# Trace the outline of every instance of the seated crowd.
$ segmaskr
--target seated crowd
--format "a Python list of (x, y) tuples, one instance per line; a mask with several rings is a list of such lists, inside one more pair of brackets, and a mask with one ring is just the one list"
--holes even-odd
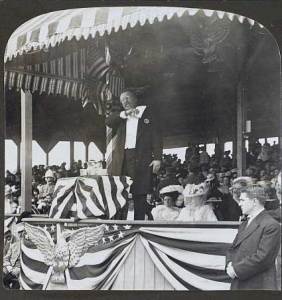
[[(238, 221), (241, 214), (241, 210), (236, 199), (236, 194), (231, 188), (233, 181), (237, 178), (236, 160), (230, 156), (230, 151), (225, 151), (221, 156), (216, 147), (214, 155), (209, 156), (205, 147), (192, 146), (187, 148), (184, 163), (175, 155), (163, 155), (162, 164), (159, 174), (155, 175), (152, 186), (152, 194), (147, 196), (147, 220), (158, 220), (163, 219), (162, 215), (168, 213), (172, 217), (165, 217), (165, 220), (199, 221), (204, 220)], [(257, 141), (250, 146), (250, 151), (246, 154), (247, 166), (245, 175), (252, 178), (253, 183), (257, 183), (265, 188), (269, 198), (266, 204), (266, 209), (271, 210), (275, 209), (280, 205), (277, 196), (277, 183), (279, 179), (280, 166), (279, 157), (279, 145), (274, 143), (271, 147), (267, 142), (263, 146)], [(48, 214), (51, 206), (55, 184), (58, 179), (64, 177), (74, 177), (80, 175), (80, 169), (87, 168), (87, 164), (80, 160), (73, 163), (70, 169), (66, 169), (65, 161), (59, 166), (54, 165), (47, 168), (42, 165), (32, 167), (32, 210), (34, 214)], [(20, 172), (13, 173), (6, 171), (5, 200), (5, 213), (20, 213), (21, 191), (21, 176)], [(200, 219), (198, 214), (192, 213), (196, 206), (204, 207), (205, 213)], [(195, 191), (200, 189), (203, 191), (199, 195)], [(174, 187), (176, 191), (166, 192)], [(213, 213), (206, 213), (211, 208)], [(165, 206), (167, 211), (160, 210)], [(169, 212), (168, 207), (173, 211)], [(171, 198), (168, 202), (167, 197)], [(176, 212), (179, 211), (179, 217)]]
[[(163, 155), (162, 167), (159, 175), (155, 177), (156, 187), (153, 192), (156, 205), (160, 204), (160, 208), (152, 208), (152, 213), (154, 220), (208, 221), (218, 220), (221, 221), (238, 221), (242, 213), (238, 201), (237, 191), (234, 184), (237, 177), (236, 160), (230, 156), (230, 151), (226, 151), (220, 156), (217, 152), (210, 157), (206, 151), (205, 147), (192, 146), (187, 148), (185, 160), (182, 164), (176, 155)], [(270, 211), (274, 211), (279, 208), (281, 179), (279, 153), (279, 145), (274, 143), (271, 147), (267, 142), (263, 146), (257, 141), (252, 145), (250, 145), (250, 152), (246, 152), (247, 167), (244, 175), (250, 177), (253, 184), (257, 184), (263, 187), (267, 195), (267, 200), (264, 208)], [(166, 199), (170, 197), (170, 202)], [(279, 218), (279, 214), (275, 217)]]

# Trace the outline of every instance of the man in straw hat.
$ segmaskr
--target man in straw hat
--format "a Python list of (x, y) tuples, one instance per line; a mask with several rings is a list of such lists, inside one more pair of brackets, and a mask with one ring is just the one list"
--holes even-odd
[(39, 199), (46, 198), (47, 195), (52, 195), (54, 191), (55, 183), (55, 177), (53, 172), (51, 171), (53, 170), (48, 169), (45, 174), (44, 178), (46, 182), (46, 184), (41, 186), (39, 192)]
[(46, 182), (46, 184), (41, 186), (42, 187), (38, 187), (39, 191), (39, 193), (38, 208), (41, 213), (48, 213), (53, 197), (54, 190), (55, 186), (55, 177), (53, 172), (51, 171), (53, 170), (48, 169), (45, 174), (44, 178)]
[(243, 214), (248, 216), (247, 220), (241, 223), (232, 245), (228, 251), (226, 257), (226, 271), (232, 280), (231, 287), (232, 290), (248, 289), (277, 289), (275, 261), (280, 247), (280, 225), (265, 211), (264, 206), (266, 199), (266, 195), (263, 187), (252, 184), (248, 181), (242, 188), (240, 194), (239, 203)]

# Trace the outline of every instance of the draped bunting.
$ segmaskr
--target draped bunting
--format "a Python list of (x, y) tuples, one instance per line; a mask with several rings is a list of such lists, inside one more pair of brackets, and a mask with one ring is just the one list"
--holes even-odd
[(128, 198), (129, 188), (132, 182), (130, 178), (125, 176), (91, 176), (93, 177), (63, 178), (58, 180), (56, 184), (53, 196), (54, 196), (49, 216), (53, 218), (65, 218), (70, 216), (72, 210), (74, 215), (81, 219), (85, 219), (88, 217), (101, 217), (112, 218), (116, 213), (119, 210), (125, 205)]
[[(155, 226), (151, 228), (133, 225), (108, 224), (103, 237), (96, 246), (90, 247), (86, 253), (81, 257), (77, 265), (65, 271), (67, 288), (80, 290), (99, 289), (110, 289), (117, 277), (120, 269), (134, 246), (137, 236), (141, 238), (142, 243), (153, 262), (162, 274), (175, 290), (228, 290), (230, 286), (230, 279), (225, 272), (225, 252), (236, 235), (237, 229), (231, 228), (217, 228), (213, 225), (202, 227), (187, 227), (183, 226), (171, 227)], [(50, 277), (49, 267), (44, 264), (43, 254), (30, 241), (24, 237), (21, 250), (21, 263), (22, 269), (20, 280), (24, 289), (44, 289)]]

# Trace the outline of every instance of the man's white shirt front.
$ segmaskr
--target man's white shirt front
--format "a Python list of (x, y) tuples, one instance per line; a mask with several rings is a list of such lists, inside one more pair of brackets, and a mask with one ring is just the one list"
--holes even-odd
[(120, 117), (124, 119), (128, 119), (126, 121), (126, 132), (125, 145), (125, 149), (135, 149), (136, 145), (137, 133), (138, 124), (139, 120), (142, 116), (146, 108), (146, 106), (137, 106), (136, 108), (138, 112), (138, 113), (133, 116), (130, 115), (128, 116), (125, 115), (125, 111), (123, 111), (120, 113)]

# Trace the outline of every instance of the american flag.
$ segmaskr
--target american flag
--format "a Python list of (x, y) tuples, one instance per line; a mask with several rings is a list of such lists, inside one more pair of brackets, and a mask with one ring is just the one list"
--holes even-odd
[(65, 218), (70, 216), (70, 214), (84, 220), (89, 217), (97, 217), (112, 218), (116, 213), (119, 210), (125, 205), (128, 199), (129, 189), (132, 182), (130, 178), (125, 176), (94, 176), (90, 177), (64, 178), (58, 180), (55, 187), (52, 204), (50, 211), (49, 216), (53, 218)]
[(94, 43), (87, 48), (87, 69), (85, 79), (86, 84), (87, 88), (83, 98), (83, 106), (85, 106), (88, 102), (92, 102), (99, 115), (104, 115), (106, 110), (107, 95), (109, 90), (114, 97), (119, 97), (121, 93), (124, 89), (124, 80), (120, 73), (118, 72), (117, 68), (111, 65), (111, 60), (110, 49), (106, 44), (104, 54)]

